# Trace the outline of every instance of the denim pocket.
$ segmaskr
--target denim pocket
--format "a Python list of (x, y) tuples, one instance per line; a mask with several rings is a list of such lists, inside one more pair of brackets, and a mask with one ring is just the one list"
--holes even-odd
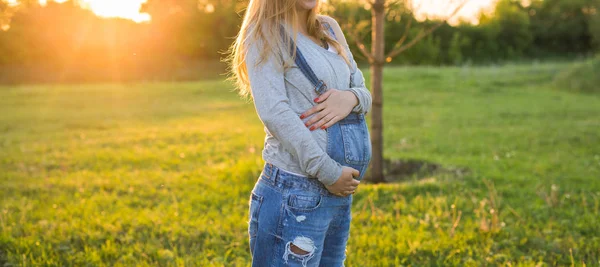
[(341, 134), (343, 139), (344, 155), (346, 163), (351, 164), (365, 165), (368, 164), (371, 158), (371, 146), (369, 138), (368, 129), (364, 116), (361, 114), (355, 119), (340, 121)]
[(314, 210), (318, 208), (321, 204), (322, 196), (320, 195), (305, 195), (292, 193), (288, 196), (287, 203), (288, 208), (298, 211), (303, 211), (305, 212)]
[(249, 206), (249, 226), (248, 231), (250, 238), (254, 237), (257, 235), (258, 227), (258, 217), (260, 209), (262, 205), (263, 197), (258, 195), (253, 192), (251, 192), (251, 196)]

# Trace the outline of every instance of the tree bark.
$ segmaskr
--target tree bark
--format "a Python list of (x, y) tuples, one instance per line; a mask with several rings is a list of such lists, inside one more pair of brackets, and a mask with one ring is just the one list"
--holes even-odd
[(375, 0), (372, 6), (372, 47), (371, 45), (372, 62), (370, 62), (371, 68), (371, 85), (373, 101), (372, 101), (371, 124), (371, 138), (372, 150), (371, 173), (370, 182), (377, 183), (385, 182), (383, 174), (383, 121), (382, 117), (383, 113), (383, 92), (382, 88), (383, 80), (383, 67), (385, 63), (385, 57), (384, 53), (385, 45), (384, 39), (385, 7), (385, 0)]

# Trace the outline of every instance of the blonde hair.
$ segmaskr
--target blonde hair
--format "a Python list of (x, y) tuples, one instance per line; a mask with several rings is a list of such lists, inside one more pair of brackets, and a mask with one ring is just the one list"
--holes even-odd
[[(293, 31), (292, 38), (295, 44), (298, 31), (296, 0), (250, 0), (249, 4), (245, 13), (241, 28), (234, 43), (230, 48), (230, 53), (227, 59), (229, 65), (230, 79), (234, 81), (239, 95), (243, 97), (248, 97), (251, 92), (246, 64), (246, 54), (251, 43), (258, 42), (263, 43), (256, 66), (263, 63), (270, 53), (275, 53), (279, 48), (291, 46), (289, 38), (284, 39), (280, 33), (280, 23), (285, 22), (291, 26)], [(317, 7), (310, 10), (307, 23), (308, 34), (319, 39), (323, 39), (334, 46), (338, 52), (344, 59), (348, 65), (351, 65), (345, 50), (341, 44), (324, 32), (324, 29), (319, 19), (318, 9), (319, 5), (317, 0)], [(293, 56), (290, 56), (288, 50), (282, 55), (284, 59), (281, 63), (281, 70), (283, 71), (292, 64), (293, 58), (295, 55), (295, 47), (292, 47)]]

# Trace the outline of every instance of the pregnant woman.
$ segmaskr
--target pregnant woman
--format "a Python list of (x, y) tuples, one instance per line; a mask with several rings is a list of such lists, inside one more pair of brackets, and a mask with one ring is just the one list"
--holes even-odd
[(364, 84), (364, 79), (354, 60), (338, 23), (330, 17), (318, 14), (318, 0), (250, 0), (236, 43), (232, 46), (231, 69), (241, 96), (251, 95), (258, 115), (264, 125), (266, 136), (262, 155), (265, 165), (249, 199), (249, 240), (253, 266), (344, 266), (350, 225), (352, 196), (364, 175), (371, 158), (371, 143), (364, 115), (371, 109), (371, 94)]

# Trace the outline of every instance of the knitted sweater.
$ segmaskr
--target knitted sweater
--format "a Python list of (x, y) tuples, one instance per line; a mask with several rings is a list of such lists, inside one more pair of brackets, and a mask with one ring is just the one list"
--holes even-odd
[[(324, 184), (331, 185), (338, 179), (342, 172), (342, 165), (333, 160), (326, 152), (327, 144), (327, 137), (326, 130), (318, 129), (311, 131), (303, 124), (316, 114), (303, 119), (298, 116), (315, 105), (314, 99), (318, 96), (310, 82), (295, 64), (283, 71), (281, 67), (281, 57), (288, 56), (288, 52), (280, 48), (270, 53), (266, 60), (257, 66), (256, 65), (262, 45), (258, 43), (253, 43), (249, 45), (245, 63), (247, 68), (254, 105), (258, 115), (263, 124), (266, 135), (262, 155), (263, 160), (277, 166), (283, 170), (311, 178), (316, 178)], [(344, 36), (337, 22), (330, 17), (322, 16), (318, 19), (330, 23), (338, 39), (348, 54), (351, 60), (352, 68), (348, 66), (341, 56), (316, 44), (308, 37), (298, 32), (296, 39), (296, 44), (317, 76), (325, 82), (329, 88), (334, 88), (340, 90), (348, 90), (355, 94), (359, 103), (353, 108), (352, 112), (367, 113), (371, 108), (372, 101), (370, 91), (365, 87), (364, 76), (354, 61)], [(350, 88), (350, 81), (352, 73), (354, 87)], [(331, 140), (337, 142), (342, 140)]]

